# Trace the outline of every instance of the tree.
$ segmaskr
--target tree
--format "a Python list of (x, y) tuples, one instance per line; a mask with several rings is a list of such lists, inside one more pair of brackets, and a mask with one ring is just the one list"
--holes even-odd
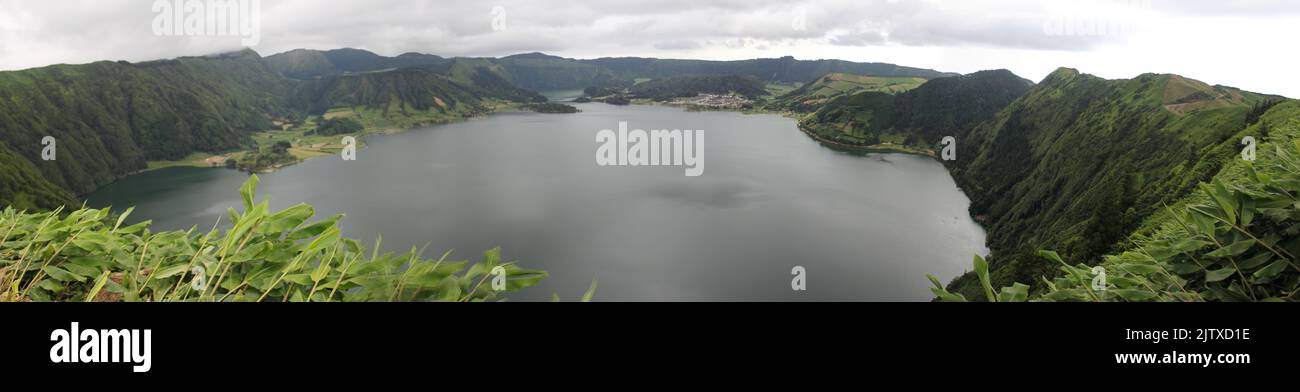
[(272, 147), (272, 152), (278, 154), (287, 153), (288, 149), (292, 147), (291, 143), (287, 141), (277, 141)]

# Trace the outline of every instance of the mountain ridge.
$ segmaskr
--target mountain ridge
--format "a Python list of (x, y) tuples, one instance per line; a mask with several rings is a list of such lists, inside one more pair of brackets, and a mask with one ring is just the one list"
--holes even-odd
[[(750, 76), (760, 80), (776, 82), (808, 82), (828, 73), (836, 72), (885, 77), (918, 77), (927, 79), (958, 75), (933, 70), (882, 63), (863, 63), (829, 59), (799, 60), (789, 57), (726, 61), (716, 60), (666, 59), (635, 57), (607, 57), (591, 59), (573, 59), (537, 52), (521, 53), (497, 58), (485, 57), (457, 57), (445, 58), (432, 55), (428, 59), (400, 64), (392, 62), (399, 57), (386, 57), (362, 49), (344, 48), (324, 51), (304, 49), (298, 49), (267, 56), (268, 61), (284, 75), (295, 78), (307, 78), (333, 75), (339, 72), (368, 72), (396, 67), (443, 66), (458, 61), (474, 59), (501, 65), (505, 68), (505, 77), (517, 86), (535, 90), (581, 89), (626, 84), (636, 79), (651, 79), (676, 76)], [(309, 53), (316, 53), (330, 61), (332, 66), (306, 63), (319, 61), (303, 59)], [(329, 57), (349, 59), (348, 66), (342, 67)]]

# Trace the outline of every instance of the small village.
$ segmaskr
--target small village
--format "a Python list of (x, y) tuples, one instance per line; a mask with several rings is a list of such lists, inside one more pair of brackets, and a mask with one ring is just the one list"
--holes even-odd
[(694, 97), (687, 97), (674, 99), (671, 103), (675, 105), (681, 105), (712, 109), (747, 109), (753, 107), (753, 101), (741, 96), (729, 94), (725, 95), (717, 94), (706, 94), (702, 93)]

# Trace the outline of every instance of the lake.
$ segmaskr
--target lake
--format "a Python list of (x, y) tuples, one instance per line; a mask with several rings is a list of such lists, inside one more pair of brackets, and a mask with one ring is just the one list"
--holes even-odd
[[(748, 115), (730, 112), (691, 112), (664, 106), (615, 106), (595, 103), (578, 105), (579, 114), (506, 113), (396, 134), (370, 136), (354, 162), (331, 157), (313, 159), (260, 177), (259, 197), (271, 197), (273, 209), (311, 203), (321, 218), (344, 212), (343, 233), (370, 245), (382, 233), (384, 248), (395, 251), (428, 245), (427, 258), (454, 248), (453, 258), (479, 260), (482, 251), (500, 246), (506, 259), (551, 273), (540, 285), (509, 296), (514, 300), (548, 300), (553, 292), (566, 300), (577, 300), (594, 279), (600, 281), (596, 299), (610, 301), (925, 301), (931, 299), (926, 273), (946, 281), (970, 269), (973, 254), (986, 254), (984, 232), (968, 215), (969, 202), (942, 165), (928, 157), (897, 154), (854, 155), (825, 148), (799, 131), (793, 119), (772, 115)], [(137, 206), (129, 221), (154, 220), (154, 230), (208, 228), (230, 207), (240, 207), (238, 189), (248, 175), (221, 168), (172, 168), (146, 172), (120, 180), (86, 197), (90, 206)], [(682, 167), (597, 166), (595, 134), (602, 129), (616, 129), (622, 120), (632, 128), (704, 130), (704, 173), (697, 177), (685, 177)], [(792, 291), (793, 267), (806, 269), (806, 291)]]

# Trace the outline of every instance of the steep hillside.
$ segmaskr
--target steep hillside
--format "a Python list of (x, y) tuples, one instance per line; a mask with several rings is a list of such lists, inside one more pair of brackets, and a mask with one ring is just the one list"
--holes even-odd
[(966, 132), (977, 124), (988, 119), (1014, 101), (1023, 96), (1033, 87), (1033, 83), (1006, 70), (988, 70), (962, 76), (934, 79), (914, 89), (898, 95), (894, 102), (895, 118), (895, 128), (917, 136), (918, 142), (924, 145), (935, 145), (945, 136), (963, 138)]
[[(60, 65), (0, 74), (0, 139), (14, 153), (30, 161), (47, 181), (73, 193), (87, 192), (129, 173), (144, 169), (146, 161), (178, 159), (196, 151), (214, 152), (239, 148), (251, 144), (248, 132), (271, 127), (271, 117), (294, 115), (295, 110), (285, 97), (286, 82), (268, 68), (255, 52), (245, 51), (218, 56), (190, 58), (134, 64), (119, 62), (101, 62), (83, 65)], [(40, 142), (45, 135), (55, 137), (57, 147), (57, 160), (40, 161)], [(7, 200), (14, 196), (0, 195)]]
[(19, 210), (47, 210), (56, 208), (62, 205), (71, 205), (76, 204), (73, 195), (46, 180), (35, 166), (25, 158), (12, 152), (7, 146), (0, 142), (0, 205), (10, 206)]
[[(1188, 97), (1188, 87), (1201, 85), (1173, 75), (1144, 75), (1131, 80), (1106, 80), (1061, 68), (990, 120), (978, 125), (958, 141), (959, 160), (948, 164), (959, 184), (972, 199), (971, 211), (988, 229), (991, 274), (995, 285), (1002, 286), (1015, 282), (1042, 284), (1041, 276), (1054, 277), (1057, 268), (1035, 255), (1041, 249), (1056, 249), (1065, 259), (1088, 263), (1098, 263), (1100, 256), (1114, 250), (1148, 217), (1164, 205), (1175, 202), (1215, 175), (1225, 162), (1238, 154), (1240, 134), (1246, 127), (1253, 104), (1267, 97), (1242, 92), (1234, 101), (1211, 95), (1216, 104), (1171, 111), (1169, 97)], [(977, 299), (978, 284), (970, 273), (951, 282), (949, 289)]]
[[(1258, 301), (1275, 302), (1300, 300), (1300, 268), (1295, 255), (1300, 254), (1300, 231), (1296, 230), (1300, 215), (1295, 196), (1300, 187), (1300, 102), (1290, 100), (1267, 105), (1252, 105), (1252, 124), (1236, 136), (1254, 136), (1259, 144), (1254, 159), (1231, 158), (1219, 173), (1197, 187), (1194, 192), (1162, 209), (1158, 216), (1148, 219), (1121, 252), (1110, 254), (1099, 260), (1086, 263), (1064, 258), (1052, 251), (1040, 252), (1044, 262), (1062, 270), (1043, 289), (1028, 294), (1028, 286), (1021, 283), (1001, 289), (1002, 296), (992, 296), (999, 290), (991, 284), (982, 284), (988, 294), (978, 298), (1003, 301), (1096, 302), (1157, 301), (1165, 302), (1237, 301)], [(945, 301), (965, 301), (972, 297), (951, 293), (932, 278), (935, 295)], [(1100, 265), (1106, 273), (1105, 279), (1095, 281), (1094, 265)], [(984, 274), (988, 265), (976, 262), (976, 268)], [(1094, 287), (1105, 283), (1104, 291)]]

